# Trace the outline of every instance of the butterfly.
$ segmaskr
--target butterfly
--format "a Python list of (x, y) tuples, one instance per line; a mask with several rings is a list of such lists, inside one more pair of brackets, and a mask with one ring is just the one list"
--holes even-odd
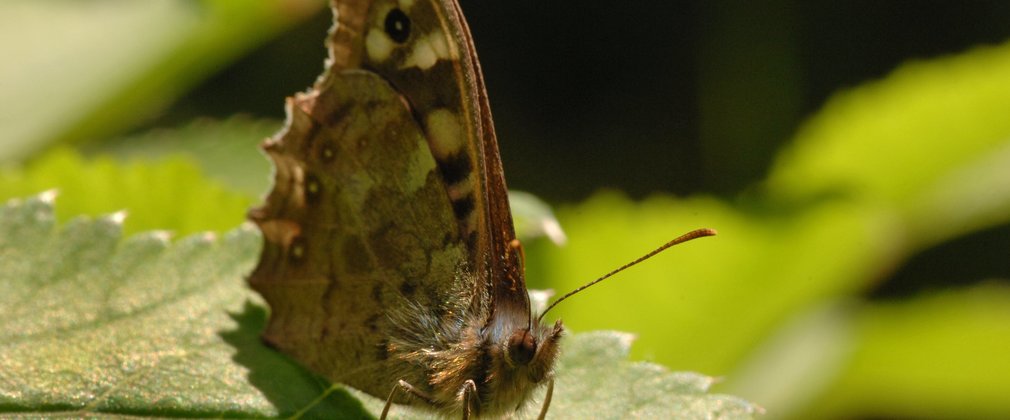
[[(311, 89), (286, 100), (287, 120), (284, 129), (261, 146), (275, 165), (274, 184), (263, 205), (248, 214), (263, 232), (264, 244), (260, 260), (248, 281), (272, 308), (263, 341), (320, 375), (386, 400), (383, 418), (393, 403), (414, 405), (448, 415), (463, 413), (463, 418), (506, 415), (523, 409), (538, 389), (547, 387), (539, 417), (545, 417), (553, 393), (554, 370), (564, 329), (560, 321), (548, 325), (532, 309), (523, 274), (522, 246), (515, 236), (495, 132), (480, 68), (468, 27), (456, 0), (337, 0), (331, 5), (336, 18), (327, 40), (329, 54), (324, 71)], [(579, 289), (575, 293), (671, 245), (715, 232), (695, 231)]]
[(286, 128), (261, 146), (275, 163), (274, 186), (263, 206), (249, 212), (265, 237), (261, 259), (248, 281), (271, 306), (271, 315), (263, 337), (267, 343), (323, 376), (393, 403), (417, 405), (447, 414), (463, 413), (464, 417), (504, 415), (524, 406), (536, 388), (553, 386), (553, 369), (564, 330), (560, 321), (548, 326), (535, 319), (522, 273), (521, 247), (515, 237), (495, 133), (482, 76), (469, 31), (455, 0), (337, 0), (332, 5), (337, 20), (327, 39), (329, 55), (324, 72), (309, 91), (288, 99)]

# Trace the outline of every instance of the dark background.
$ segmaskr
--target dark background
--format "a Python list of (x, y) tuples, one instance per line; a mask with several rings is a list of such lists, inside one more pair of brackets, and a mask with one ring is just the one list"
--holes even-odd
[[(761, 180), (779, 147), (788, 142), (795, 130), (836, 91), (881, 78), (904, 62), (954, 53), (1010, 39), (1010, 1), (892, 1), (796, 2), (784, 1), (605, 2), (541, 1), (463, 1), (483, 66), (510, 188), (531, 191), (551, 202), (579, 200), (602, 188), (615, 188), (639, 198), (654, 192), (690, 193), (703, 192), (732, 196)], [(309, 86), (320, 71), (325, 52), (320, 42), (331, 21), (327, 10), (210, 79), (150, 126), (173, 126), (198, 116), (228, 117), (238, 111), (258, 117), (283, 119), (282, 98)]]

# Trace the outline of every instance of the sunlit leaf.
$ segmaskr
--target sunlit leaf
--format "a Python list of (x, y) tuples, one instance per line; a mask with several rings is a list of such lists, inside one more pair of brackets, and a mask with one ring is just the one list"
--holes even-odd
[(155, 229), (165, 229), (181, 235), (207, 230), (225, 231), (239, 225), (244, 219), (245, 212), (254, 202), (254, 196), (234, 193), (207, 179), (191, 160), (179, 157), (148, 161), (138, 160), (124, 164), (107, 157), (85, 160), (77, 153), (67, 149), (57, 149), (24, 167), (8, 167), (0, 172), (0, 200), (56, 189), (63, 204), (57, 208), (57, 217), (64, 221), (77, 214), (98, 215), (124, 210), (130, 215), (125, 225), (126, 233)]
[[(269, 417), (299, 413), (312, 418), (342, 418), (366, 416), (363, 406), (346, 391), (331, 389), (256, 339), (266, 320), (262, 303), (245, 285), (244, 279), (254, 263), (260, 242), (258, 232), (245, 226), (220, 238), (210, 234), (196, 235), (171, 243), (165, 233), (150, 231), (121, 240), (121, 215), (76, 219), (59, 227), (52, 214), (52, 193), (28, 199), (10, 201), (0, 211), (0, 284), (5, 292), (0, 298), (0, 365), (0, 410), (41, 417), (107, 415), (143, 415), (189, 417)], [(552, 413), (568, 418), (622, 418), (628, 416), (699, 418), (748, 418), (761, 409), (737, 398), (706, 393), (713, 379), (695, 374), (674, 374), (652, 364), (624, 362), (632, 338), (626, 334), (600, 332), (572, 335), (560, 364)], [(374, 415), (383, 401), (364, 396), (367, 409)]]

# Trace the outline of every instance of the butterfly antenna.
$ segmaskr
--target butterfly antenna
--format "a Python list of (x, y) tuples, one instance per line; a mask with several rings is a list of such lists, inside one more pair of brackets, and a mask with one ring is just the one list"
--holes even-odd
[(608, 273), (603, 276), (580, 287), (568, 293), (551, 304), (538, 318), (538, 323), (543, 319), (544, 315), (559, 303), (572, 296), (620, 272), (646, 260), (671, 247), (678, 244), (702, 237), (713, 236), (717, 234), (716, 230), (707, 228), (693, 230), (672, 240), (645, 255), (634, 260)]

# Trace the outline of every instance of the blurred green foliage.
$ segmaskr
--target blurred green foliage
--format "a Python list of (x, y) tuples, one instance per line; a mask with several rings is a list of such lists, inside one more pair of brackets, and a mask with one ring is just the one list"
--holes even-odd
[[(889, 299), (864, 297), (921, 253), (985, 231), (1005, 235), (1010, 216), (1010, 43), (902, 65), (884, 79), (838, 93), (804, 124), (778, 156), (768, 176), (731, 200), (704, 195), (682, 198), (660, 195), (636, 202), (615, 191), (605, 191), (584, 202), (557, 205), (555, 211), (570, 240), (563, 248), (539, 240), (528, 243), (527, 268), (530, 285), (566, 292), (694, 227), (716, 227), (721, 235), (680, 246), (595, 287), (558, 307), (557, 313), (572, 330), (617, 329), (637, 334), (633, 357), (657, 361), (677, 371), (690, 370), (726, 378), (717, 388), (763, 405), (772, 418), (849, 417), (1010, 417), (1010, 288), (1005, 277), (977, 281), (955, 261), (945, 275), (956, 286)], [(128, 210), (126, 230), (221, 231), (235, 227), (268, 184), (270, 168), (254, 146), (280, 127), (280, 122), (235, 117), (222, 121), (201, 120), (175, 127), (134, 134), (136, 122), (164, 107), (222, 67), (321, 8), (320, 1), (271, 0), (250, 8), (232, 2), (165, 0), (145, 2), (57, 2), (13, 1), (0, 4), (0, 51), (13, 65), (0, 66), (0, 198), (6, 199), (55, 188), (61, 193), (58, 217)], [(1010, 264), (1010, 249), (994, 249), (1003, 266)], [(931, 273), (918, 272), (916, 280), (932, 285)], [(145, 37), (129, 36), (143, 27)]]

